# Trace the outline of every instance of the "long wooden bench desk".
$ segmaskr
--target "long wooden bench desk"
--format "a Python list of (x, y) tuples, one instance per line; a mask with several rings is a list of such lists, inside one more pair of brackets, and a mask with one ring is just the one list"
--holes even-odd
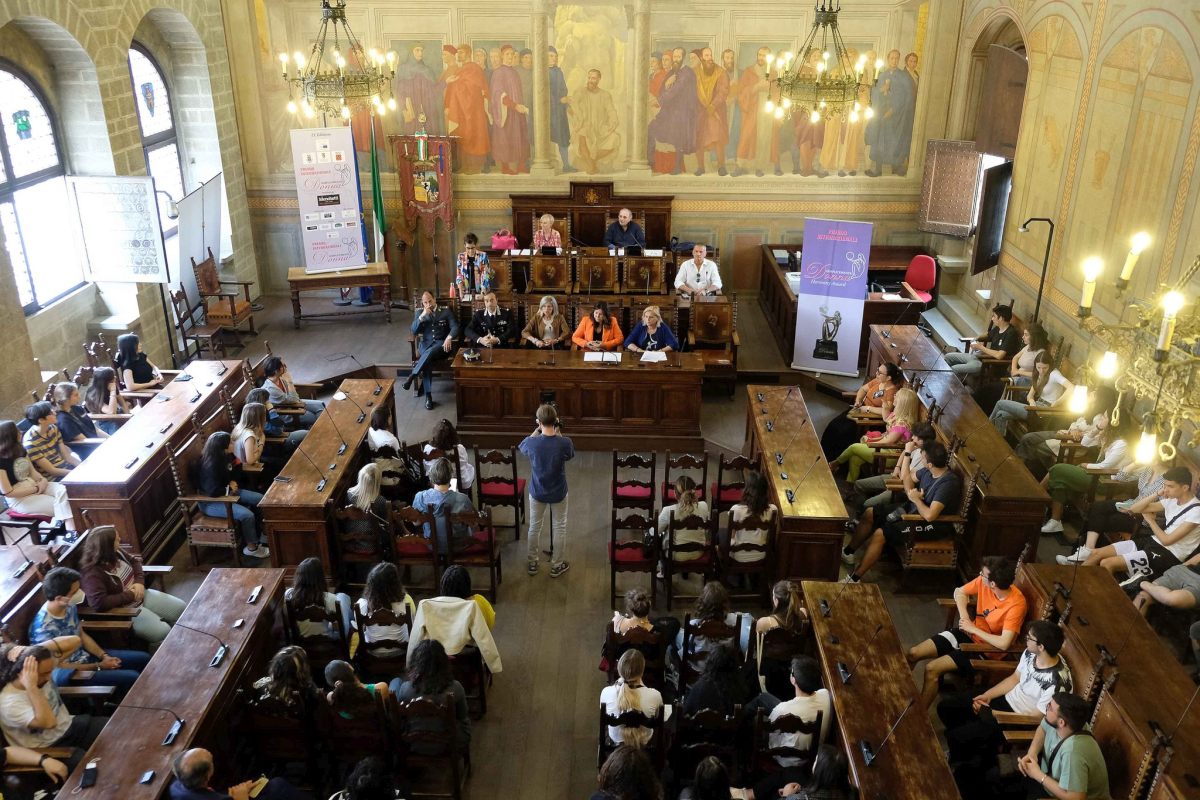
[[(851, 585), (807, 580), (802, 582), (826, 686), (832, 697), (837, 726), (850, 767), (851, 777), (863, 800), (883, 799), (892, 800), (933, 800), (959, 798), (954, 779), (928, 715), (920, 706), (919, 694), (899, 638), (878, 586), (867, 583)], [(917, 701), (903, 717), (887, 745), (882, 743), (909, 703)], [(866, 740), (876, 757), (869, 765), (859, 744)], [(848, 683), (842, 683), (838, 663), (843, 662), (852, 674)], [(830, 606), (829, 618), (821, 613), (822, 600)]]
[[(339, 391), (346, 394), (347, 400), (332, 399), (310, 430), (305, 439), (280, 472), (280, 476), (291, 478), (289, 482), (273, 481), (260, 504), (273, 566), (287, 568), (289, 575), (302, 560), (311, 556), (319, 557), (330, 575), (337, 574), (338, 565), (332, 510), (344, 502), (346, 490), (356, 483), (358, 471), (366, 459), (363, 445), (374, 409), (380, 407), (392, 409), (395, 383), (391, 380), (347, 379), (340, 384)], [(347, 444), (344, 453), (337, 453), (343, 441)]]
[(618, 354), (608, 353), (609, 364), (586, 361), (582, 351), (484, 350), (481, 362), (466, 363), (460, 351), (453, 360), (458, 433), (469, 441), (489, 446), (516, 444), (534, 429), (536, 408), (544, 402), (555, 402), (564, 430), (579, 449), (698, 450), (703, 446), (700, 423), (703, 359), (694, 353), (667, 353), (667, 362), (643, 363), (639, 353), (624, 352), (618, 364), (611, 361)]
[(215, 361), (197, 360), (190, 364), (63, 480), (79, 531), (95, 525), (110, 524), (119, 528), (124, 542), (151, 563), (183, 521), (174, 502), (177, 494), (169, 465), (167, 445), (177, 447), (195, 432), (195, 419), (205, 420), (223, 404), (220, 389), (230, 392), (243, 380), (242, 360)]
[[(284, 586), (283, 569), (211, 569), (181, 617), (79, 765), (60, 790), (60, 797), (80, 796), (89, 800), (156, 800), (165, 796), (172, 779), (171, 762), (177, 753), (200, 745), (213, 751), (217, 773), (212, 785), (224, 787), (239, 782), (224, 771), (231, 768), (234, 739), (230, 730), (231, 713), (237, 690), (263, 671), (277, 644), (271, 631), (279, 620)], [(172, 745), (161, 744), (176, 719), (170, 712), (139, 709), (134, 705), (169, 709), (185, 721)], [(99, 758), (97, 783), (86, 791), (79, 788), (85, 764)], [(218, 638), (230, 649), (216, 668), (209, 665), (219, 646)], [(251, 591), (259, 584), (263, 587), (254, 605), (246, 603)], [(139, 781), (148, 769), (155, 772), (148, 784)], [(237, 619), (244, 622), (234, 629)]]
[[(746, 440), (751, 458), (760, 455), (772, 502), (782, 511), (779, 539), (776, 548), (776, 574), (779, 578), (836, 580), (839, 574), (844, 525), (848, 518), (836, 483), (824, 458), (818, 435), (814, 430), (799, 387), (748, 385)], [(778, 463), (777, 454), (783, 454), (783, 465)], [(788, 500), (788, 489), (793, 490), (793, 500)], [(766, 429), (769, 421), (773, 430)]]
[[(0, 546), (0, 618), (4, 617), (12, 607), (23, 599), (34, 586), (40, 583), (42, 574), (82, 545), (84, 534), (75, 543), (67, 544), (50, 543), (43, 545), (33, 545), (27, 537), (14, 544)], [(16, 573), (24, 565), (24, 569)]]

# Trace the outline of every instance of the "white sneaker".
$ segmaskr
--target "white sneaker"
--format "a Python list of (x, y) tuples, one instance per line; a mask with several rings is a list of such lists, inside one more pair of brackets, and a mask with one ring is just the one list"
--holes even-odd
[(847, 553), (843, 547), (841, 554), (841, 558), (844, 564), (851, 566), (857, 565), (858, 560), (857, 553)]
[(256, 558), (265, 559), (270, 557), (270, 551), (268, 546), (264, 544), (260, 544), (256, 549), (252, 549), (248, 546), (243, 548), (243, 554), (249, 557)]
[(1068, 556), (1058, 555), (1056, 558), (1057, 563), (1061, 565), (1070, 565), (1081, 564), (1086, 561), (1092, 551), (1091, 549), (1081, 545), (1075, 552)]
[(861, 582), (861, 578), (858, 577), (852, 573), (849, 574), (839, 582), (843, 584), (857, 584)]
[(1046, 534), (1051, 534), (1061, 532), (1064, 530), (1062, 522), (1054, 519), (1049, 519), (1041, 528), (1041, 533)]

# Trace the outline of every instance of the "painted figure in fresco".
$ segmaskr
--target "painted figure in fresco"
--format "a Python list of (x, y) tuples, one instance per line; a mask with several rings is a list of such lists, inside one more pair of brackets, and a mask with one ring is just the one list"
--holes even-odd
[(879, 74), (872, 90), (872, 106), (875, 113), (866, 130), (866, 141), (870, 148), (871, 168), (865, 173), (872, 177), (881, 176), (884, 165), (891, 166), (893, 174), (900, 176), (906, 175), (911, 144), (917, 85), (915, 78), (916, 56), (912, 55), (913, 73), (900, 66), (900, 51), (893, 49), (887, 54), (887, 67)]
[(513, 175), (527, 170), (525, 166), (529, 155), (528, 107), (525, 102), (519, 75), (515, 67), (516, 51), (511, 45), (506, 44), (501, 49), (502, 64), (493, 70), (490, 84), (492, 156), (504, 175)]
[(676, 48), (672, 51), (673, 71), (665, 80), (659, 97), (660, 111), (648, 128), (651, 152), (657, 152), (661, 142), (667, 152), (674, 151), (675, 159), (671, 174), (679, 175), (683, 172), (685, 155), (695, 152), (695, 145), (698, 99), (696, 87), (696, 75), (692, 68), (682, 64), (684, 56), (684, 48)]
[(516, 68), (520, 79), (524, 101), (528, 108), (527, 120), (531, 142), (533, 137), (535, 109), (537, 105), (533, 90), (533, 55), (531, 50), (527, 48), (520, 51)]
[(647, 149), (647, 160), (651, 165), (652, 171), (659, 173), (666, 173), (672, 170), (674, 162), (674, 153), (665, 154), (669, 159), (664, 158), (664, 162), (670, 161), (662, 164), (656, 163), (656, 155), (654, 142), (649, 133), (649, 127), (660, 112), (661, 106), (660, 97), (665, 85), (665, 81), (674, 71), (672, 53), (668, 50), (655, 54), (658, 59), (658, 66), (650, 75), (649, 84), (646, 145)]
[(412, 135), (421, 127), (420, 118), (423, 113), (426, 119), (424, 126), (429, 135), (441, 135), (444, 118), (442, 93), (437, 86), (438, 77), (434, 71), (424, 60), (424, 46), (419, 43), (411, 44), (408, 58), (397, 67), (394, 88), (394, 94), (399, 104), (400, 130), (402, 134)]
[(618, 132), (619, 120), (611, 93), (600, 87), (601, 73), (599, 69), (590, 69), (587, 74), (587, 84), (569, 97), (569, 113), (572, 119), (578, 145), (578, 151), (584, 170), (589, 174), (594, 174), (601, 170), (601, 163), (611, 158), (619, 149), (620, 139)]
[(486, 78), (490, 80), (492, 68), (488, 60), (488, 54), (482, 47), (473, 48), (472, 55), (472, 61), (483, 70)]
[(550, 139), (559, 150), (563, 174), (576, 172), (569, 162), (570, 130), (568, 111), (568, 89), (563, 71), (558, 63), (559, 55), (555, 46), (549, 46), (547, 55), (549, 67), (550, 123)]
[[(785, 151), (792, 152), (792, 164), (797, 165), (799, 158), (795, 137), (795, 114), (789, 115), (785, 114), (782, 119), (773, 119), (771, 143), (771, 158), (774, 174), (778, 176), (783, 176), (782, 163), (782, 156)], [(780, 50), (777, 54), (771, 73), (772, 78), (778, 77), (779, 65), (784, 64), (786, 51)], [(778, 105), (781, 100), (780, 90), (775, 88), (768, 97)]]
[(764, 177), (764, 171), (770, 163), (771, 135), (774, 123), (763, 111), (769, 88), (767, 77), (767, 57), (771, 52), (769, 47), (759, 47), (756, 54), (756, 62), (742, 71), (736, 87), (737, 104), (741, 118), (741, 124), (737, 145), (737, 160), (732, 171), (735, 176), (743, 174), (753, 169), (757, 177)]
[(724, 49), (721, 54), (722, 64), (729, 86), (726, 102), (726, 114), (729, 121), (729, 131), (725, 151), (726, 160), (732, 160), (736, 166), (736, 150), (739, 136), (741, 119), (740, 109), (737, 103), (737, 88), (738, 77), (735, 52), (731, 49)]
[(696, 149), (698, 165), (695, 175), (705, 175), (705, 159), (709, 150), (715, 151), (719, 176), (727, 175), (725, 149), (728, 140), (728, 122), (726, 101), (729, 95), (729, 77), (724, 68), (714, 62), (712, 47), (706, 47), (692, 53), (700, 58), (696, 76), (698, 108), (696, 132)]
[(478, 173), (482, 169), (485, 157), (490, 149), (488, 98), (488, 87), (482, 68), (470, 60), (471, 48), (467, 45), (458, 46), (451, 62), (447, 57), (454, 48), (448, 45), (443, 48), (446, 67), (440, 81), (444, 86), (444, 100), (448, 135), (459, 137), (462, 171), (469, 174)]
[[(824, 143), (826, 122), (824, 114), (815, 124), (805, 113), (793, 113), (795, 147), (793, 154), (793, 174), (808, 176), (826, 177), (827, 173), (818, 164), (814, 165), (815, 153), (822, 148)], [(809, 52), (807, 61), (800, 69), (802, 75), (814, 78), (817, 74), (817, 66), (822, 60), (822, 52), (814, 48)]]

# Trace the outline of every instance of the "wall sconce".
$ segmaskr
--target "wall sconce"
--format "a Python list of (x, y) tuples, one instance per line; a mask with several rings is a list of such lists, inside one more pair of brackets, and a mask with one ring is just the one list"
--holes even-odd
[(1131, 240), (1131, 248), (1128, 254), (1116, 284), (1118, 291), (1122, 292), (1127, 288), (1140, 254), (1149, 246), (1152, 240), (1149, 234), (1143, 231), (1135, 234)]
[(1135, 461), (1140, 464), (1148, 464), (1153, 460), (1157, 450), (1157, 419), (1152, 411), (1145, 415), (1143, 422), (1143, 430), (1134, 452)]
[(1085, 317), (1091, 316), (1094, 296), (1098, 279), (1103, 270), (1103, 262), (1099, 257), (1093, 256), (1086, 259), (1083, 263), (1083, 269), (1084, 281), (1079, 309), (1079, 317)]

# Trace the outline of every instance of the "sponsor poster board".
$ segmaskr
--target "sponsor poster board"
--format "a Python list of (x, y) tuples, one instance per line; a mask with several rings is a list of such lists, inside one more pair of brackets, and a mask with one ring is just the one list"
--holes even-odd
[(367, 263), (362, 227), (362, 204), (357, 171), (357, 162), (351, 128), (346, 127), (295, 129), (290, 132), (306, 272), (315, 273), (359, 268)]
[(866, 293), (872, 224), (865, 222), (806, 218), (804, 227), (793, 368), (817, 372), (856, 376)]

